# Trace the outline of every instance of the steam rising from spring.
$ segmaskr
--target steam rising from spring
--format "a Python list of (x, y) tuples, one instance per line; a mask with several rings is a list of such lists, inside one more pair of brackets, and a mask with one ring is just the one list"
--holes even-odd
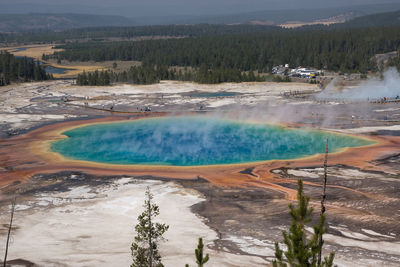
[(122, 164), (146, 164), (188, 166), (241, 163), (278, 159), (291, 159), (320, 153), (324, 152), (325, 137), (329, 135), (331, 152), (341, 148), (368, 145), (369, 141), (362, 139), (330, 133), (300, 129), (288, 129), (278, 126), (262, 124), (252, 124), (200, 116), (184, 116), (182, 117), (169, 117), (108, 124), (93, 125), (74, 129), (64, 133), (68, 138), (53, 143), (52, 149), (70, 158), (107, 163)]
[(358, 85), (354, 86), (339, 87), (334, 79), (327, 87), (326, 89), (316, 96), (319, 99), (330, 99), (328, 100), (336, 99), (340, 100), (363, 101), (372, 101), (379, 100), (384, 98), (389, 99), (395, 99), (400, 97), (400, 75), (398, 71), (394, 68), (390, 68), (383, 73), (383, 79), (378, 78), (374, 77), (362, 82)]

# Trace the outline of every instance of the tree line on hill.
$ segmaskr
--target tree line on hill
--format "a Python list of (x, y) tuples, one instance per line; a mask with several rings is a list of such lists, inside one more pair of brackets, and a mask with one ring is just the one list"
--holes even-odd
[(274, 65), (289, 64), (293, 66), (304, 66), (335, 71), (364, 73), (378, 70), (373, 55), (397, 50), (400, 45), (399, 27), (380, 27), (378, 28), (352, 29), (333, 30), (329, 31), (315, 30), (281, 31), (269, 33), (211, 36), (193, 38), (154, 40), (149, 40), (133, 42), (96, 42), (67, 44), (59, 47), (66, 50), (54, 54), (55, 58), (73, 61), (83, 61), (132, 60), (141, 61), (146, 65), (199, 67), (205, 65), (210, 69), (226, 68), (242, 71), (256, 70), (260, 72), (269, 72)]
[(254, 33), (282, 31), (287, 31), (275, 26), (253, 25), (223, 25), (199, 24), (197, 25), (168, 25), (138, 26), (132, 27), (126, 26), (114, 27), (110, 26), (102, 27), (92, 27), (71, 29), (60, 31), (41, 30), (31, 31), (32, 32), (27, 31), (23, 33), (0, 33), (0, 42), (4, 43), (17, 42), (65, 42), (76, 39), (88, 39), (101, 41), (105, 38), (130, 38), (150, 36), (155, 37), (193, 37), (217, 35), (236, 34)]
[(78, 74), (76, 82), (78, 85), (85, 86), (103, 86), (119, 82), (135, 84), (150, 84), (157, 83), (161, 80), (193, 81), (198, 83), (209, 84), (213, 84), (227, 82), (257, 82), (264, 81), (265, 78), (251, 71), (247, 73), (234, 69), (220, 68), (210, 69), (205, 65), (195, 69), (178, 70), (174, 68), (170, 69), (166, 66), (145, 66), (133, 66), (128, 71), (124, 71), (119, 73), (111, 71), (100, 71)]
[(47, 74), (44, 68), (40, 64), (39, 62), (35, 62), (33, 59), (23, 58), (15, 58), (12, 54), (5, 52), (0, 52), (0, 86), (4, 86), (9, 84), (12, 82), (42, 81), (43, 80), (53, 79), (52, 75)]
[(359, 27), (357, 28), (366, 27), (389, 26), (400, 26), (400, 10), (395, 10), (397, 11), (372, 14), (355, 18), (351, 20), (344, 23), (340, 23), (333, 26), (339, 28), (350, 27)]
[[(393, 12), (379, 13), (355, 18), (344, 23), (339, 23), (327, 26), (325, 25), (318, 25), (306, 26), (299, 29), (283, 29), (277, 26), (241, 24), (237, 25), (227, 25), (219, 20), (211, 20), (215, 23), (207, 24), (187, 24), (181, 23), (174, 25), (123, 26), (111, 26), (119, 23), (126, 24), (131, 24), (128, 21), (122, 22), (126, 18), (106, 16), (99, 22), (94, 21), (76, 14), (59, 14), (60, 17), (66, 17), (70, 18), (70, 24), (79, 21), (84, 24), (103, 24), (110, 26), (88, 27), (83, 27), (71, 29), (59, 30), (49, 30), (48, 25), (43, 29), (36, 29), (28, 31), (25, 24), (21, 26), (26, 28), (24, 32), (16, 33), (5, 32), (0, 34), (0, 42), (6, 43), (17, 42), (66, 42), (77, 39), (102, 40), (106, 38), (131, 38), (147, 36), (158, 37), (177, 36), (195, 37), (217, 35), (258, 33), (290, 32), (302, 30), (315, 30), (328, 31), (337, 29), (362, 28), (371, 27), (400, 26), (400, 11)], [(321, 17), (320, 12), (327, 12), (333, 16), (342, 12), (330, 10), (317, 10), (306, 12), (289, 12), (292, 17)], [(49, 20), (52, 24), (56, 23), (59, 27), (64, 28), (65, 26), (48, 14), (29, 14), (29, 18), (34, 16)], [(288, 15), (288, 10), (283, 14), (278, 15), (277, 21), (285, 22)], [(266, 17), (277, 16), (276, 12), (264, 12), (261, 16)], [(20, 15), (12, 14), (11, 21), (16, 16), (24, 20), (24, 15)], [(236, 14), (232, 19), (237, 22), (238, 18)], [(94, 16), (88, 15), (95, 19), (99, 20), (99, 16)], [(254, 20), (250, 17), (244, 21), (249, 21)], [(4, 19), (8, 22), (7, 16)], [(372, 11), (367, 12), (369, 15)]]

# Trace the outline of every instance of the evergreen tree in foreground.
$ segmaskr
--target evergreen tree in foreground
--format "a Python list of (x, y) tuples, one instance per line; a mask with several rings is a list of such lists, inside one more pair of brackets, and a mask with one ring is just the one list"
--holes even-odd
[(135, 227), (136, 235), (133, 242), (131, 246), (131, 253), (133, 261), (130, 267), (160, 267), (164, 265), (161, 262), (161, 257), (158, 251), (158, 243), (165, 239), (161, 236), (168, 230), (169, 226), (168, 225), (159, 223), (154, 223), (154, 218), (159, 215), (159, 207), (155, 204), (152, 203), (153, 196), (150, 191), (148, 186), (145, 193), (146, 197), (145, 202), (143, 206), (145, 209), (142, 214), (138, 215), (138, 223)]
[[(205, 254), (207, 255), (204, 257), (203, 250), (204, 246), (202, 238), (199, 238), (198, 243), (197, 249), (195, 249), (196, 262), (198, 266), (198, 267), (202, 267), (208, 262), (209, 258), (209, 254)], [(189, 264), (186, 264), (185, 267), (189, 267)]]
[(198, 265), (198, 267), (203, 267), (204, 264), (208, 262), (209, 258), (209, 254), (205, 254), (207, 255), (204, 257), (203, 256), (203, 247), (204, 247), (202, 238), (199, 238), (198, 245), (197, 249), (195, 249), (196, 261), (196, 262)]
[(275, 242), (275, 259), (273, 262), (273, 267), (284, 267), (288, 266), (305, 267), (329, 267), (333, 266), (334, 253), (331, 253), (329, 257), (325, 257), (321, 263), (318, 263), (318, 255), (322, 248), (323, 242), (321, 242), (323, 233), (326, 233), (327, 229), (324, 225), (325, 221), (325, 215), (321, 213), (318, 224), (314, 226), (314, 234), (308, 239), (305, 228), (306, 224), (311, 222), (311, 216), (313, 209), (308, 207), (310, 197), (304, 195), (303, 188), (303, 184), (302, 180), (298, 180), (298, 188), (297, 197), (298, 203), (297, 207), (289, 203), (290, 214), (292, 221), (289, 232), (283, 231), (283, 241), (287, 248), (287, 251), (283, 251), (277, 242)]

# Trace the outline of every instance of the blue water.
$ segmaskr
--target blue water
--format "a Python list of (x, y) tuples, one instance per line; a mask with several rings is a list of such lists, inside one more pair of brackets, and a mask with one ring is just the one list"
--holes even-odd
[(68, 71), (72, 69), (58, 68), (50, 66), (46, 66), (45, 69), (46, 73), (53, 74), (64, 74)]
[[(58, 68), (50, 66), (45, 66), (45, 69), (46, 73), (51, 74), (64, 74), (68, 71), (73, 69), (62, 68)], [(26, 56), (15, 56), (15, 58), (21, 59), (26, 58), (24, 57)], [(32, 60), (36, 61), (34, 62), (36, 63), (37, 61), (30, 57), (26, 57), (27, 59)], [(39, 64), (42, 65), (43, 65), (43, 62), (39, 61)]]
[(330, 152), (336, 151), (340, 148), (362, 146), (372, 144), (371, 141), (339, 134), (299, 129), (289, 129), (274, 125), (254, 124), (196, 116), (187, 117), (172, 117), (138, 120), (126, 122), (99, 124), (76, 128), (63, 133), (67, 138), (54, 142), (51, 147), (52, 150), (60, 153), (68, 158), (105, 163), (189, 166), (240, 163), (262, 161), (276, 159), (291, 159), (325, 152), (325, 138), (329, 137)]
[(21, 56), (14, 56), (15, 58), (20, 59), (26, 58), (30, 60), (34, 60), (35, 59), (31, 57)]

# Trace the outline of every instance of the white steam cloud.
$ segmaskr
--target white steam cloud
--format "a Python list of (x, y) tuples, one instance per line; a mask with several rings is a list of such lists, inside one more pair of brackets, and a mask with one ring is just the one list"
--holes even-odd
[(316, 96), (319, 99), (329, 99), (348, 100), (359, 101), (378, 100), (384, 98), (391, 99), (400, 98), (400, 75), (398, 71), (394, 68), (390, 68), (383, 73), (383, 80), (375, 77), (362, 82), (355, 86), (346, 86), (344, 87), (338, 86), (337, 81), (333, 80), (321, 93)]

